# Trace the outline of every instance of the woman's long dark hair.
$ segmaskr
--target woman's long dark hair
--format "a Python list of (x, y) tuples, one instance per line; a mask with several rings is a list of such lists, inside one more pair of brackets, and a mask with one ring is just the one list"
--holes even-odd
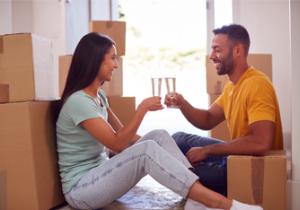
[(105, 35), (94, 32), (91, 32), (81, 38), (75, 50), (69, 70), (64, 90), (62, 94), (61, 101), (61, 106), (71, 94), (86, 87), (92, 83), (95, 79), (99, 71), (101, 65), (104, 59), (105, 55), (112, 46), (116, 44), (114, 42), (112, 39)]

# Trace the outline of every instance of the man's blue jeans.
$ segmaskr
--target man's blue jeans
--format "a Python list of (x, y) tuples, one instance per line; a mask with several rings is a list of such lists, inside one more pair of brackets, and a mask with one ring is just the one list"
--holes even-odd
[[(200, 162), (198, 165), (194, 166), (194, 171), (198, 176), (201, 183), (205, 186), (209, 188), (226, 196), (227, 194), (227, 156), (209, 156), (208, 158)], [(178, 132), (172, 135), (180, 149), (185, 155), (190, 148), (195, 147), (204, 146), (212, 144), (219, 144), (224, 142), (213, 138), (203, 137), (196, 135), (186, 133), (182, 132)]]

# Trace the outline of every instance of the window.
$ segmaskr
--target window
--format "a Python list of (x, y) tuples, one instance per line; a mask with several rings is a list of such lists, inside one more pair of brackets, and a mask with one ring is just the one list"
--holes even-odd
[[(206, 38), (206, 2), (198, 0), (189, 0), (185, 1), (179, 0), (119, 0), (121, 18), (126, 21), (127, 26), (126, 43), (126, 54), (123, 59), (124, 95), (135, 96), (138, 105), (143, 99), (152, 95), (150, 77), (155, 72), (159, 72), (162, 74), (176, 74), (176, 86), (177, 92), (181, 93), (191, 104), (197, 107), (207, 108), (208, 101), (207, 100), (205, 70)], [(171, 133), (178, 131), (190, 132), (202, 135), (207, 135), (207, 132), (199, 130), (191, 125), (183, 116), (178, 109), (166, 108), (164, 110), (155, 112), (148, 112), (138, 132), (144, 134), (152, 129), (163, 128), (167, 130)], [(165, 88), (162, 88), (162, 95), (164, 99)]]

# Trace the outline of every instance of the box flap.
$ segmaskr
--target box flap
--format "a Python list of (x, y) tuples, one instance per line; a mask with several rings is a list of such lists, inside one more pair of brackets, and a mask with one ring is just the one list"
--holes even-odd
[(52, 52), (52, 44), (49, 39), (32, 34), (32, 44), (34, 73), (35, 95), (37, 100), (55, 100), (59, 98), (58, 91), (58, 70), (54, 66), (54, 60)]
[(97, 32), (105, 34), (112, 38), (115, 42), (116, 43), (117, 53), (120, 55), (125, 55), (126, 41), (126, 22), (120, 21), (92, 21), (90, 22), (89, 23), (89, 31), (93, 32)]

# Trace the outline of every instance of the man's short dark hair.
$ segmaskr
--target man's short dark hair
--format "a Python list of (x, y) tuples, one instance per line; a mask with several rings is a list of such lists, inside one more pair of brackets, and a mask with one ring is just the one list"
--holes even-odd
[(225, 25), (220, 28), (214, 29), (213, 32), (215, 35), (220, 34), (225, 34), (229, 37), (228, 38), (234, 42), (238, 42), (243, 44), (245, 48), (245, 49), (247, 55), (249, 50), (250, 44), (250, 39), (249, 34), (245, 27), (241, 26), (243, 25), (233, 24), (229, 24), (231, 25)]

